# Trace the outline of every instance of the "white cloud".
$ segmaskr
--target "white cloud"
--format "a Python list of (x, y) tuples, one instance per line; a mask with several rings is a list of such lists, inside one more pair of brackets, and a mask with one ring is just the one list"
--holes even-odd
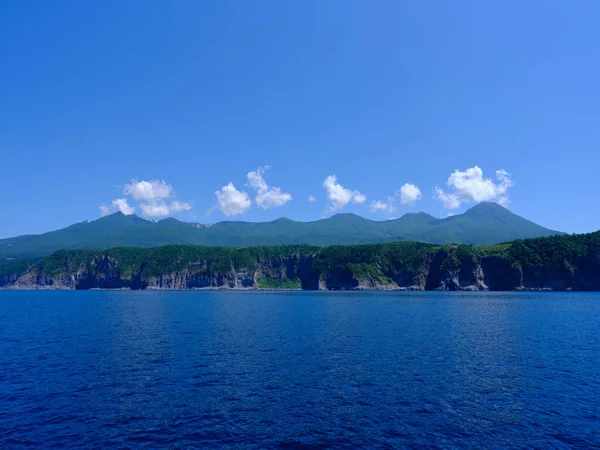
[(156, 180), (145, 181), (145, 180), (140, 181), (133, 179), (130, 184), (125, 184), (124, 189), (124, 195), (129, 195), (135, 200), (150, 200), (174, 197), (175, 193), (172, 186), (164, 181)]
[(323, 187), (325, 188), (330, 205), (329, 210), (330, 212), (342, 209), (345, 206), (349, 203), (363, 204), (366, 200), (366, 196), (355, 190), (353, 191), (345, 188), (337, 182), (337, 177), (334, 175), (330, 175), (324, 180)]
[(496, 171), (496, 177), (500, 180), (501, 184), (501, 185), (505, 186), (505, 190), (514, 185), (514, 183), (511, 179), (511, 175), (506, 171), (502, 169)]
[(442, 202), (445, 208), (450, 210), (459, 208), (461, 202), (459, 197), (455, 195), (450, 193), (446, 193), (440, 188), (436, 186), (434, 198)]
[(255, 201), (258, 206), (264, 209), (269, 209), (279, 207), (292, 200), (291, 194), (283, 192), (282, 193), (280, 187), (270, 187), (263, 178), (265, 171), (269, 169), (269, 166), (264, 166), (252, 171), (247, 174), (248, 186), (256, 190), (257, 194), (255, 197)]
[(311, 195), (308, 196), (308, 201), (312, 203), (317, 202), (317, 199)]
[(387, 202), (383, 202), (378, 200), (376, 201), (372, 201), (371, 204), (370, 208), (373, 213), (380, 212), (392, 213), (396, 210), (396, 206), (394, 204), (394, 199), (393, 197), (389, 197)]
[(420, 190), (416, 185), (407, 183), (400, 188), (399, 192), (400, 198), (400, 202), (402, 205), (413, 206), (416, 202), (422, 198), (422, 194)]
[(473, 202), (477, 203), (485, 201), (497, 201), (504, 206), (508, 204), (509, 200), (506, 194), (509, 188), (513, 186), (514, 184), (509, 173), (504, 170), (496, 170), (496, 177), (499, 182), (495, 182), (490, 178), (484, 178), (482, 169), (477, 166), (475, 166), (464, 171), (455, 170), (448, 179), (447, 184), (452, 191), (447, 193), (437, 186), (435, 189), (435, 198), (441, 201), (447, 209), (457, 209), (462, 202)]
[(262, 176), (270, 167), (271, 166), (266, 166), (262, 167), (259, 167), (256, 171), (252, 171), (247, 174), (248, 185), (259, 192), (268, 191), (269, 187)]
[(112, 201), (111, 205), (101, 205), (100, 207), (102, 216), (103, 216), (119, 211), (126, 215), (132, 215), (135, 211), (135, 207), (129, 205), (126, 198), (119, 198)]
[(168, 204), (162, 199), (157, 199), (146, 202), (143, 202), (139, 204), (143, 217), (164, 217), (177, 212), (188, 211), (191, 209), (191, 204), (187, 202), (174, 201)]
[(352, 200), (353, 202), (358, 204), (362, 204), (366, 202), (367, 198), (366, 196), (362, 194), (357, 192), (354, 196)]
[(400, 199), (400, 204), (407, 206), (412, 206), (419, 200), (422, 198), (422, 194), (419, 188), (415, 185), (406, 183), (392, 196), (387, 197), (387, 201), (385, 202), (377, 200), (372, 202), (370, 208), (373, 213), (379, 212), (392, 213), (396, 211), (398, 198)]
[(462, 172), (457, 170), (450, 175), (447, 184), (454, 189), (455, 193), (463, 200), (467, 201), (478, 202), (494, 200), (503, 195), (513, 184), (509, 174), (503, 170), (496, 171), (496, 176), (500, 182), (496, 184), (490, 179), (483, 178), (483, 171), (477, 166)]
[(127, 197), (114, 200), (110, 205), (103, 205), (100, 207), (102, 215), (106, 215), (118, 210), (126, 214), (133, 214), (136, 208), (140, 209), (143, 216), (148, 217), (163, 217), (173, 213), (191, 210), (191, 203), (175, 200), (173, 199), (169, 204), (165, 199), (176, 197), (173, 186), (164, 181), (154, 180), (149, 181), (133, 179), (130, 183), (124, 185), (123, 194), (133, 200), (139, 202), (135, 205), (129, 206)]
[(126, 215), (130, 215), (134, 213), (135, 209), (135, 207), (130, 206), (128, 203), (127, 199), (123, 198), (120, 198), (113, 201), (112, 204), (114, 206), (121, 212)]
[(217, 203), (216, 207), (224, 214), (227, 216), (234, 216), (246, 212), (251, 206), (250, 198), (246, 192), (237, 190), (231, 182), (214, 192), (217, 198)]
[(157, 199), (146, 202), (139, 203), (139, 207), (144, 217), (164, 217), (177, 212), (187, 211), (191, 209), (191, 204), (186, 202), (174, 201), (168, 204), (162, 199)]
[(279, 187), (274, 187), (263, 193), (259, 194), (254, 198), (258, 206), (264, 209), (269, 209), (282, 206), (283, 205), (292, 199), (291, 194), (281, 192)]
[(139, 206), (142, 212), (145, 217), (164, 217), (169, 215), (170, 211), (169, 207), (164, 200), (152, 200), (154, 201), (140, 203)]
[(190, 203), (188, 202), (184, 202), (178, 201), (176, 200), (171, 203), (169, 208), (171, 213), (175, 212), (190, 211), (192, 207)]

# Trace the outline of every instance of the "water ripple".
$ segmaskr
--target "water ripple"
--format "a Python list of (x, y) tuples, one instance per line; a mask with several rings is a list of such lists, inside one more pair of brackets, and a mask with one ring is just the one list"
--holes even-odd
[(455, 293), (99, 292), (0, 292), (0, 448), (295, 448), (600, 448), (600, 295), (568, 293)]

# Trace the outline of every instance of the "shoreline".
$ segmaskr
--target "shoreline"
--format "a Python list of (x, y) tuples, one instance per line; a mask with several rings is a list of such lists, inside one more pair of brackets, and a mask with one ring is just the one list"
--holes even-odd
[(370, 292), (451, 292), (471, 293), (492, 292), (549, 292), (553, 293), (562, 292), (568, 293), (579, 292), (600, 292), (599, 290), (578, 290), (569, 288), (564, 289), (520, 287), (509, 290), (477, 289), (456, 289), (452, 290), (432, 289), (428, 290), (422, 289), (404, 288), (406, 287), (380, 289), (376, 288), (366, 288), (362, 287), (342, 289), (305, 289), (283, 288), (225, 287), (183, 288), (185, 289), (169, 288), (159, 288), (153, 287), (142, 289), (133, 289), (128, 287), (120, 288), (100, 288), (80, 289), (65, 287), (51, 287), (47, 286), (35, 287), (28, 287), (6, 286), (0, 288), (0, 292), (3, 291), (133, 291), (139, 292), (150, 291), (223, 291), (248, 292), (359, 292), (363, 291)]

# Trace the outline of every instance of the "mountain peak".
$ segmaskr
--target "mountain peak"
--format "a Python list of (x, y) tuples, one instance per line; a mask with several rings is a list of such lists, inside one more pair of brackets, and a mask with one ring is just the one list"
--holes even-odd
[(436, 244), (462, 243), (475, 245), (499, 243), (522, 238), (555, 235), (559, 232), (546, 229), (511, 212), (497, 204), (484, 202), (474, 206), (465, 213), (443, 219), (437, 219), (425, 213), (406, 214), (398, 219), (386, 221), (375, 221), (350, 213), (339, 213), (327, 218), (311, 222), (295, 222), (283, 217), (268, 223), (225, 221), (213, 226), (181, 222), (173, 218), (166, 218), (157, 223), (134, 215), (124, 215), (120, 211), (91, 222), (82, 222), (63, 229), (39, 235), (32, 235), (0, 240), (0, 258), (11, 257), (35, 257), (63, 249), (101, 249), (113, 247), (150, 247), (171, 244), (186, 244), (239, 247), (253, 245), (305, 244), (326, 246), (333, 245), (398, 241), (417, 241)]
[(276, 219), (270, 222), (270, 223), (274, 224), (278, 223), (293, 222), (295, 222), (291, 219), (286, 217), (280, 217)]
[(430, 218), (434, 218), (433, 216), (427, 213), (423, 212), (418, 212), (414, 213), (407, 213), (402, 216), (403, 217), (413, 217)]
[(495, 213), (507, 213), (512, 214), (508, 209), (504, 207), (497, 203), (491, 202), (480, 202), (480, 203), (472, 207), (465, 211), (464, 215), (477, 215)]
[(155, 223), (164, 224), (173, 224), (182, 223), (182, 222), (175, 218), (171, 217), (167, 217), (165, 218), (160, 220)]
[(345, 213), (339, 212), (341, 213), (337, 213), (330, 217), (330, 219), (339, 218), (356, 218), (363, 219), (364, 221), (365, 218), (354, 213)]
[(101, 217), (95, 221), (92, 222), (103, 221), (113, 221), (134, 220), (146, 220), (135, 214), (126, 215), (120, 211), (117, 211), (117, 212)]

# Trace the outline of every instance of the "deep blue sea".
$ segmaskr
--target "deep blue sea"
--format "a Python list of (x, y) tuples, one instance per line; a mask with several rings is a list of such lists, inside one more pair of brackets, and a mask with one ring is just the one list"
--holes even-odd
[(582, 293), (238, 292), (131, 292), (127, 291), (47, 292), (0, 291), (0, 448), (361, 448), (600, 448), (600, 294)]

